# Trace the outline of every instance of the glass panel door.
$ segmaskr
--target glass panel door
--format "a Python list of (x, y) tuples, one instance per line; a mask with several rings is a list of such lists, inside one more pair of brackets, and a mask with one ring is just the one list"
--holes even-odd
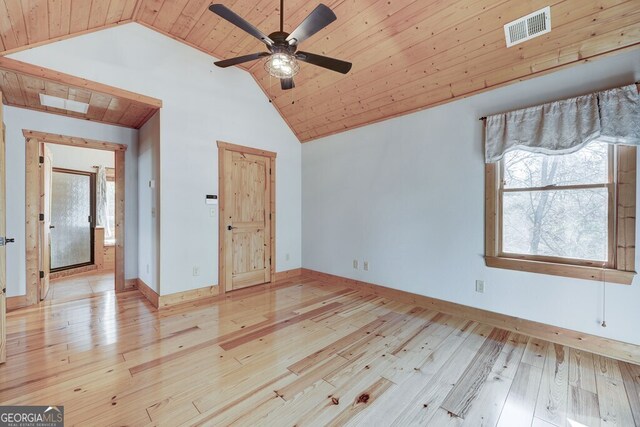
[(92, 194), (93, 180), (90, 173), (54, 169), (52, 177), (51, 214), (51, 270), (58, 270), (93, 263), (93, 227), (92, 222), (93, 218), (93, 198)]

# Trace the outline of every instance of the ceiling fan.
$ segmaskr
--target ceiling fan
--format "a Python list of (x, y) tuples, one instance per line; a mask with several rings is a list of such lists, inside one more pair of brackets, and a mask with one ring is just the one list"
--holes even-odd
[(284, 32), (284, 0), (280, 0), (280, 30), (272, 33), (267, 36), (258, 29), (222, 4), (213, 4), (209, 6), (209, 10), (266, 44), (268, 52), (261, 52), (215, 62), (217, 66), (224, 68), (267, 57), (265, 68), (270, 75), (280, 79), (282, 89), (287, 90), (295, 87), (293, 78), (298, 72), (300, 68), (298, 60), (344, 74), (350, 71), (352, 64), (348, 62), (324, 56), (297, 50), (300, 43), (309, 38), (337, 19), (333, 11), (323, 4), (319, 4), (291, 34)]

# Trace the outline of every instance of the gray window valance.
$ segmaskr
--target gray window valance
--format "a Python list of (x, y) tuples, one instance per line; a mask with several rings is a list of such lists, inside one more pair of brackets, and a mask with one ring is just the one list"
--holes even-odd
[(616, 144), (640, 145), (640, 98), (637, 88), (635, 84), (574, 98), (562, 100), (533, 107), (490, 116), (486, 120), (485, 149), (485, 162), (490, 163), (499, 161), (507, 151), (521, 149), (548, 154), (564, 154), (577, 151), (585, 145), (595, 140)]

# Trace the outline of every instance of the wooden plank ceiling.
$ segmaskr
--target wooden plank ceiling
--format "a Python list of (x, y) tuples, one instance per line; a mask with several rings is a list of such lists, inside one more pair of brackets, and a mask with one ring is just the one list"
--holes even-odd
[[(345, 76), (303, 63), (296, 79), (296, 88), (286, 92), (265, 72), (261, 61), (249, 65), (248, 69), (302, 142), (453, 100), (622, 49), (640, 44), (640, 3), (635, 0), (323, 0), (337, 14), (338, 20), (302, 45), (303, 50), (335, 57), (353, 62), (353, 70)], [(265, 50), (261, 43), (208, 11), (209, 0), (0, 0), (0, 48), (7, 52), (67, 36), (133, 20), (222, 59)], [(552, 32), (507, 50), (502, 25), (547, 5), (551, 6)], [(279, 2), (275, 0), (218, 0), (268, 34), (278, 27)], [(285, 31), (290, 32), (316, 5), (318, 1), (288, 0), (285, 4)]]
[[(41, 111), (83, 119), (133, 128), (140, 128), (163, 105), (160, 100), (155, 99), (116, 88), (7, 58), (0, 57), (0, 89), (3, 103), (7, 105)], [(40, 103), (39, 93), (89, 104), (88, 110), (86, 114), (45, 106)]]

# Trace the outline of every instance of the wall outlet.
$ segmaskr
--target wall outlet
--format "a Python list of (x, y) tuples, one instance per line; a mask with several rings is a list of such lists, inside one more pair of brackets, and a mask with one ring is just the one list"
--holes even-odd
[(353, 268), (357, 270), (358, 268), (358, 260), (354, 259), (353, 262)]
[(369, 265), (368, 261), (363, 261), (363, 270), (368, 271), (369, 269)]
[(475, 284), (475, 288), (476, 292), (480, 293), (484, 293), (484, 281), (482, 280), (476, 280)]
[(199, 276), (200, 274), (200, 270), (198, 266), (194, 266), (193, 269), (193, 276)]

